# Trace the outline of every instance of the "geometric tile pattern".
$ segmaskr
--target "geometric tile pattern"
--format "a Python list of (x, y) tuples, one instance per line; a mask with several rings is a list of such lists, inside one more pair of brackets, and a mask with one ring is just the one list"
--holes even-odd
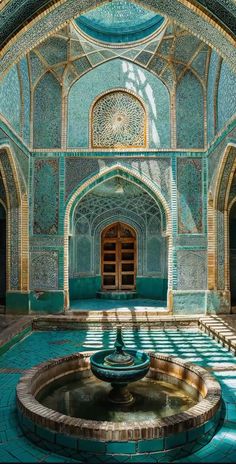
[(58, 170), (58, 160), (54, 159), (55, 160), (36, 160), (34, 166), (34, 234), (48, 234), (46, 235), (56, 234), (58, 229), (58, 209), (59, 205), (58, 190), (59, 185)]
[(102, 96), (95, 103), (92, 110), (92, 121), (91, 125), (92, 135), (92, 147), (105, 147), (107, 148), (120, 146), (125, 147), (145, 147), (145, 112), (143, 107), (139, 100), (134, 96), (126, 92), (119, 91), (115, 91)]
[[(155, 202), (148, 194), (143, 192), (132, 184), (119, 180), (125, 191), (124, 195), (108, 193), (104, 196), (106, 183), (102, 184), (103, 192), (103, 196), (94, 190), (94, 193), (88, 193), (79, 203), (75, 210), (73, 217), (73, 226), (72, 230), (74, 235), (71, 239), (71, 243), (74, 268), (71, 265), (71, 272), (73, 276), (81, 272), (93, 272), (100, 274), (100, 234), (105, 225), (118, 221), (122, 221), (130, 223), (134, 228), (139, 230), (138, 253), (138, 274), (141, 275), (151, 273), (155, 275), (160, 272), (164, 272), (165, 251), (165, 242), (162, 237), (160, 211)], [(92, 249), (95, 255), (92, 261)], [(90, 268), (93, 260), (94, 269)]]
[[(91, 69), (107, 61), (118, 57), (132, 61), (150, 70), (155, 74), (163, 79), (168, 87), (172, 89), (174, 85), (184, 74), (188, 70), (192, 68), (195, 74), (205, 82), (206, 76), (206, 68), (208, 55), (210, 48), (199, 39), (189, 32), (169, 21), (165, 31), (147, 43), (130, 45), (129, 49), (110, 48), (87, 41), (75, 28), (72, 21), (64, 30), (65, 34), (63, 38), (60, 31), (35, 48), (37, 53), (37, 57), (40, 61), (40, 69), (43, 66), (45, 70), (52, 69), (58, 80), (62, 83), (65, 76), (64, 70), (68, 68), (72, 77), (70, 84), (80, 76)], [(35, 69), (35, 53), (31, 58), (31, 67)], [(66, 49), (67, 54), (70, 58), (70, 63), (66, 64)]]
[(180, 234), (187, 233), (202, 233), (203, 222), (202, 215), (202, 159), (198, 158), (183, 158), (185, 159), (178, 158), (178, 198), (178, 230)]
[(31, 252), (31, 256), (30, 265), (31, 266), (30, 273), (30, 290), (50, 290), (58, 288), (58, 253), (54, 251), (43, 251), (41, 252)]

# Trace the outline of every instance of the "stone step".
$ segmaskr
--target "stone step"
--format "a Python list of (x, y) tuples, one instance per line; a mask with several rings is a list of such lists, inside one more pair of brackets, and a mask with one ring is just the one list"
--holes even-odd
[(134, 299), (138, 297), (137, 293), (133, 291), (100, 291), (102, 292), (97, 292), (96, 296), (100, 299), (123, 300), (125, 300)]

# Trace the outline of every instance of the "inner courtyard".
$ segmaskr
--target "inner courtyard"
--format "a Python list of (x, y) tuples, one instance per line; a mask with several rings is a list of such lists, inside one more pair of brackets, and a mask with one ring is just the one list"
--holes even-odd
[[(234, 0), (205, 1), (161, 0), (47, 0), (31, 1), (3, 0), (0, 9), (0, 376), (1, 399), (0, 462), (234, 462), (236, 453), (235, 353), (236, 354), (236, 68), (235, 38), (236, 10)], [(141, 382), (168, 382), (197, 398), (196, 411), (218, 392), (220, 399), (210, 412), (204, 409), (200, 419), (194, 409), (175, 411), (166, 399), (168, 415), (162, 429), (149, 436), (148, 430), (118, 435), (119, 426), (109, 435), (113, 423), (111, 416), (103, 436), (103, 420), (97, 420), (96, 434), (85, 437), (82, 424), (78, 432), (46, 420), (48, 412), (42, 409), (42, 418), (20, 400), (21, 384), (34, 368), (40, 371), (42, 363), (48, 363), (48, 378), (43, 374), (31, 382), (38, 387), (30, 393), (41, 409), (40, 390), (68, 374), (58, 374), (52, 360), (65, 358), (76, 380), (93, 384), (90, 358), (96, 351), (113, 350), (120, 359), (132, 351), (136, 370), (141, 366), (140, 352), (149, 355), (149, 372)], [(176, 436), (172, 435), (167, 423), (178, 413), (184, 416), (176, 418)], [(77, 353), (83, 367), (75, 369), (73, 356)], [(67, 406), (75, 394), (66, 392), (63, 400)], [(179, 363), (183, 363), (172, 369), (164, 363)], [(126, 376), (133, 369), (126, 367), (121, 375)], [(152, 421), (152, 411), (148, 411), (147, 420)], [(108, 361), (101, 367), (109, 371)]]

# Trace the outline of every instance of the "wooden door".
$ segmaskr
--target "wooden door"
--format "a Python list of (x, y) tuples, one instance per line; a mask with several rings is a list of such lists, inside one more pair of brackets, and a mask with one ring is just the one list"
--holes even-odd
[(102, 234), (102, 286), (104, 290), (135, 290), (136, 264), (136, 235), (133, 229), (127, 225), (119, 222), (118, 222), (107, 227)]

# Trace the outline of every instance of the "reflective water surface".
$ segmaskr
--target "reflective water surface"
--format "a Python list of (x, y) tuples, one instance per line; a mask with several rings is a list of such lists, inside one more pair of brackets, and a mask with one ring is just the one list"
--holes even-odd
[(153, 380), (145, 378), (143, 380), (129, 384), (129, 389), (136, 401), (129, 405), (114, 405), (108, 401), (108, 394), (111, 388), (109, 384), (101, 381), (92, 377), (81, 380), (74, 380), (68, 381), (66, 385), (56, 385), (44, 390), (38, 399), (44, 406), (70, 416), (93, 420), (121, 422), (147, 420), (161, 418), (181, 412), (185, 411), (196, 404), (198, 400), (197, 395), (195, 391), (187, 392), (183, 387), (183, 383), (178, 386), (159, 380)]

